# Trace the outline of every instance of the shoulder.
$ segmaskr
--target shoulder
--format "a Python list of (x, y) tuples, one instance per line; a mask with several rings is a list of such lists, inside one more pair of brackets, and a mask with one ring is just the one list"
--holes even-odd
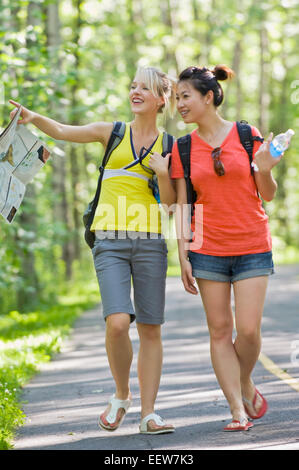
[(242, 124), (245, 125), (246, 125), (247, 128), (251, 130), (251, 134), (254, 136), (258, 136), (261, 137), (261, 134), (257, 127), (256, 127), (253, 125), (252, 125), (246, 121), (236, 121), (236, 123), (235, 124), (237, 129), (240, 129)]
[(100, 141), (103, 145), (104, 146), (106, 147), (113, 129), (113, 122), (107, 122), (100, 121), (90, 124), (90, 125), (93, 129), (97, 138), (96, 140)]
[(107, 124), (107, 125), (105, 129), (105, 140), (106, 141), (102, 142), (105, 147), (108, 145), (109, 140), (112, 135), (112, 134), (114, 130), (115, 135), (116, 137), (116, 135), (121, 138), (121, 140), (126, 136), (124, 135), (128, 134), (130, 127), (130, 121), (129, 123), (121, 121), (116, 121), (109, 123), (104, 123)]
[(254, 126), (251, 126), (252, 134), (253, 136), (257, 136), (262, 137), (262, 136), (258, 128)]
[(189, 142), (194, 139), (194, 136), (195, 130), (185, 135), (179, 137), (176, 142), (180, 145), (183, 145)]

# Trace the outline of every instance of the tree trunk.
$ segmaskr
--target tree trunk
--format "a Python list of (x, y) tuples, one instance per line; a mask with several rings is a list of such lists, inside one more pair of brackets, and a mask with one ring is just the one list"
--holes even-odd
[[(17, 236), (16, 245), (19, 253), (20, 263), (20, 270), (22, 274), (22, 281), (17, 291), (17, 305), (19, 310), (23, 311), (30, 307), (35, 305), (37, 298), (37, 294), (40, 288), (35, 266), (35, 258), (34, 247), (35, 238), (32, 234), (36, 235), (38, 230), (37, 223), (36, 210), (37, 204), (34, 183), (29, 183), (26, 189), (26, 196), (22, 204), (22, 208), (19, 219), (20, 226), (22, 227), (22, 236)], [(32, 26), (38, 24), (38, 15), (35, 14), (40, 12), (40, 7), (35, 3), (29, 2), (27, 9), (27, 26)], [(29, 50), (33, 42), (27, 36), (26, 41), (26, 45)], [(28, 81), (32, 80), (26, 66), (26, 78)]]
[[(69, 210), (66, 189), (66, 180), (67, 176), (66, 169), (66, 157), (61, 158), (54, 155), (52, 160), (53, 174), (52, 182), (53, 188), (53, 192), (55, 196), (55, 207), (53, 210), (53, 221), (58, 222), (65, 226), (67, 231), (70, 231)], [(61, 69), (62, 65), (59, 56), (59, 49), (61, 45), (60, 26), (58, 0), (54, 3), (47, 4), (47, 34), (48, 50), (50, 69), (54, 72)], [(70, 280), (72, 276), (72, 253), (70, 240), (67, 238), (62, 244), (62, 256), (65, 266), (65, 274), (67, 279)], [(65, 118), (64, 108), (51, 103), (50, 108), (51, 117), (59, 121), (64, 122)], [(59, 146), (65, 153), (65, 143), (60, 141)], [(54, 94), (56, 85), (54, 77), (53, 82)]]
[[(82, 222), (82, 215), (79, 209), (80, 203), (78, 195), (78, 188), (80, 177), (79, 163), (80, 153), (79, 145), (70, 145), (70, 164), (71, 186), (72, 199), (73, 209), (72, 214), (74, 230), (73, 231), (73, 251), (75, 259), (81, 259), (81, 246), (80, 237)], [(72, 117), (71, 122), (72, 125), (79, 125), (80, 121), (79, 114), (77, 110), (79, 103), (77, 98), (77, 94), (79, 79), (80, 58), (78, 50), (79, 46), (82, 21), (81, 18), (81, 9), (83, 2), (82, 0), (73, 0), (73, 4), (76, 9), (76, 19), (74, 29), (73, 43), (77, 45), (77, 47), (74, 52), (74, 68), (76, 79), (71, 88), (71, 113)]]
[(260, 27), (260, 72), (259, 95), (259, 129), (263, 136), (268, 129), (268, 116), (269, 96), (267, 91), (269, 83), (268, 70), (268, 64), (266, 59), (268, 52), (268, 38), (266, 28), (263, 20)]
[[(241, 39), (238, 39), (235, 44), (234, 53), (232, 64), (232, 69), (235, 73), (234, 81), (228, 81), (226, 88), (224, 101), (221, 107), (221, 113), (224, 119), (229, 119), (229, 113), (228, 109), (234, 107), (235, 111), (235, 120), (245, 119), (242, 115), (242, 107), (243, 99), (241, 83), (240, 76), (241, 62), (242, 52)], [(233, 105), (229, 97), (232, 92), (233, 89), (235, 93), (235, 99)]]
[[(169, 31), (169, 36), (173, 38), (178, 38), (177, 23), (175, 15), (176, 5), (172, 0), (164, 0), (161, 4), (161, 13), (163, 22), (167, 27)], [(177, 51), (177, 40), (173, 45), (175, 53), (174, 53), (168, 49), (170, 48), (164, 45), (164, 54), (165, 58), (163, 67), (162, 68), (163, 72), (169, 73), (169, 69), (174, 76), (178, 76), (181, 71), (180, 68), (180, 64), (178, 63), (179, 55), (176, 51)], [(177, 125), (178, 120), (178, 116), (176, 114), (172, 119), (167, 112), (164, 118), (164, 123), (166, 131), (172, 135), (176, 135), (178, 130)]]
[[(135, 74), (138, 56), (137, 46), (138, 42), (137, 32), (136, 31), (138, 28), (138, 22), (136, 22), (135, 13), (135, 4), (134, 0), (126, 0), (126, 7), (128, 19), (128, 27), (125, 32), (126, 50), (126, 65), (127, 73), (131, 82), (134, 78), (134, 74)], [(133, 29), (132, 25), (136, 25)]]
[[(277, 212), (276, 217), (279, 222), (280, 228), (280, 235), (286, 244), (291, 244), (292, 239), (290, 234), (291, 232), (290, 223), (292, 223), (288, 215), (288, 206), (286, 205), (287, 195), (287, 189), (286, 184), (287, 180), (288, 158), (282, 158), (277, 168), (276, 175), (276, 179), (278, 187), (275, 199), (277, 206)], [(289, 86), (287, 73), (281, 84), (281, 92), (276, 114), (273, 122), (271, 130), (276, 134), (282, 131), (281, 127), (283, 122), (287, 126), (288, 118), (288, 104), (290, 87)], [(283, 67), (287, 70), (287, 52), (283, 52), (281, 58)], [(283, 47), (284, 39), (282, 36), (282, 51), (287, 50)]]

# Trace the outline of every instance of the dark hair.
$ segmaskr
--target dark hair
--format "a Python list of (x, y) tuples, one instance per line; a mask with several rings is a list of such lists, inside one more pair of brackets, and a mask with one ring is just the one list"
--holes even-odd
[(207, 91), (212, 90), (214, 94), (214, 106), (219, 106), (222, 102), (224, 97), (222, 88), (218, 81), (221, 80), (221, 81), (232, 78), (234, 76), (234, 72), (226, 65), (216, 65), (213, 70), (211, 70), (205, 67), (201, 68), (197, 67), (189, 67), (182, 71), (179, 77), (179, 81), (191, 81), (194, 88), (200, 92), (204, 96), (209, 92)]

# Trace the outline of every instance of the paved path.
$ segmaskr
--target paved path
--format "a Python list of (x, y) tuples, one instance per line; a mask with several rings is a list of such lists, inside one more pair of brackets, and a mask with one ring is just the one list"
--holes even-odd
[[(45, 365), (42, 370), (24, 389), (24, 408), (27, 418), (26, 425), (19, 430), (15, 443), (15, 450), (171, 450), (248, 449), (299, 449), (299, 393), (295, 389), (299, 382), (299, 266), (277, 267), (277, 274), (271, 277), (263, 323), (263, 356), (269, 358), (279, 367), (273, 375), (259, 360), (254, 372), (255, 382), (268, 399), (269, 411), (250, 431), (241, 433), (225, 433), (221, 430), (230, 417), (229, 409), (215, 379), (209, 356), (209, 341), (204, 314), (200, 298), (191, 296), (184, 292), (179, 278), (169, 278), (167, 284), (167, 321), (163, 327), (164, 349), (164, 369), (156, 409), (165, 419), (176, 426), (176, 433), (160, 436), (145, 436), (138, 433), (140, 406), (136, 368), (138, 338), (135, 325), (131, 328), (134, 355), (131, 377), (131, 387), (134, 399), (133, 404), (121, 428), (114, 433), (109, 433), (99, 429), (97, 425), (98, 413), (105, 408), (108, 399), (113, 392), (113, 386), (106, 358), (104, 340), (104, 326), (99, 307), (84, 314), (77, 322), (73, 333), (61, 353), (51, 362)], [(277, 370), (288, 375), (279, 377)], [(291, 377), (298, 380), (291, 383)]]

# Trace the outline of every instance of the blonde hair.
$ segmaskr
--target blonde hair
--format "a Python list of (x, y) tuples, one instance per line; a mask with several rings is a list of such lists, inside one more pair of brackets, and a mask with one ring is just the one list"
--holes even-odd
[(177, 81), (176, 79), (154, 67), (149, 67), (139, 66), (136, 73), (135, 78), (139, 80), (145, 84), (153, 94), (156, 97), (164, 97), (164, 104), (159, 108), (158, 112), (162, 113), (164, 109), (168, 109), (171, 116), (173, 115), (176, 107), (176, 85)]

